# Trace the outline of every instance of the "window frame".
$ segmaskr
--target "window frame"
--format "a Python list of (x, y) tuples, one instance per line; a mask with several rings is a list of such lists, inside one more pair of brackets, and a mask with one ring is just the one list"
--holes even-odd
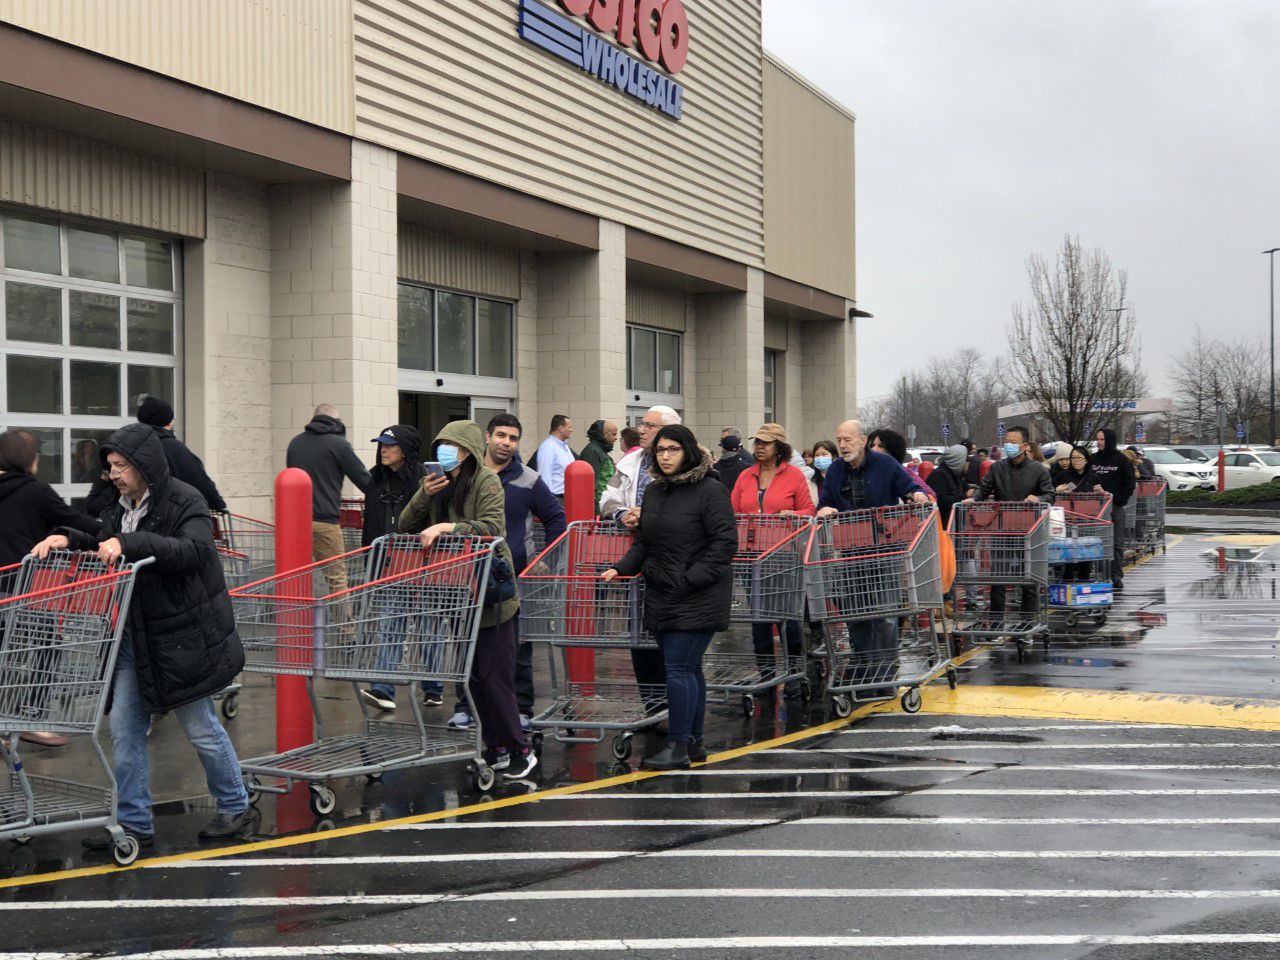
[[(625, 354), (626, 386), (630, 407), (642, 407), (646, 410), (654, 406), (668, 406), (677, 410), (683, 410), (685, 402), (683, 387), (685, 336), (683, 332), (642, 324), (627, 322), (626, 327)], [(653, 354), (654, 358), (653, 381), (656, 387), (661, 384), (659, 337), (665, 335), (674, 339), (676, 343), (675, 355), (677, 363), (675, 375), (677, 389), (675, 393), (659, 390), (636, 390), (633, 374), (633, 332), (653, 333), (655, 337)]]
[(763, 373), (764, 401), (763, 414), (765, 422), (781, 423), (781, 412), (779, 408), (779, 395), (780, 379), (779, 372), (784, 366), (783, 358), (786, 352), (765, 346), (764, 350)]
[[(397, 355), (398, 389), (405, 392), (481, 396), (489, 398), (506, 398), (506, 402), (518, 401), (518, 333), (519, 313), (517, 300), (487, 295), (446, 286), (399, 278), (397, 282), (397, 303), (401, 287), (410, 287), (430, 292), (433, 366), (438, 369), (423, 370), (401, 366)], [(440, 371), (438, 303), (441, 293), (471, 298), (472, 304), (471, 317), (474, 370), (480, 371), (480, 301), (488, 301), (507, 305), (511, 310), (510, 340), (511, 376), (496, 377)], [(397, 345), (399, 341), (399, 327), (397, 323)]]
[[(71, 434), (78, 430), (113, 430), (134, 421), (135, 413), (128, 408), (129, 366), (159, 367), (173, 370), (173, 397), (169, 399), (179, 420), (184, 410), (185, 305), (183, 283), (183, 246), (181, 238), (124, 224), (107, 223), (50, 212), (5, 205), (0, 206), (0, 428), (17, 427), (57, 430), (61, 431), (62, 480), (50, 484), (61, 495), (68, 498), (85, 496), (91, 484), (70, 482), (72, 449)], [(7, 331), (7, 285), (11, 282), (50, 287), (60, 290), (61, 330), (58, 344), (9, 339)], [(12, 412), (8, 408), (8, 357), (12, 355), (58, 359), (61, 371), (61, 413)], [(56, 223), (59, 235), (60, 274), (44, 273), (7, 266), (6, 217)], [(104, 294), (118, 298), (119, 339), (117, 348), (71, 346), (70, 339), (70, 297), (72, 291)], [(109, 362), (119, 367), (119, 415), (83, 415), (71, 413), (71, 363), (75, 361)], [(120, 283), (81, 279), (69, 275), (68, 230), (82, 228), (114, 233), (116, 241)], [(173, 354), (128, 350), (128, 304), (130, 300), (165, 302), (173, 305)], [(163, 290), (129, 285), (124, 241), (126, 237), (157, 239), (171, 244), (172, 290)]]

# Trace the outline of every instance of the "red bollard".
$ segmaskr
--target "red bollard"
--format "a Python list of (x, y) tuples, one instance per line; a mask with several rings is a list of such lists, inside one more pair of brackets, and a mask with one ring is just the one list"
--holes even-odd
[(1220, 448), (1217, 458), (1218, 474), (1218, 483), (1217, 488), (1218, 492), (1225, 492), (1225, 451)]
[[(287, 468), (278, 475), (275, 482), (275, 570), (277, 575), (312, 564), (312, 483), (308, 474), (299, 468)], [(276, 675), (276, 716), (277, 750), (281, 752), (310, 744), (314, 741), (312, 713), (304, 676)], [(310, 579), (301, 577), (286, 581), (287, 588), (307, 592), (308, 596), (297, 599), (309, 599)], [(299, 614), (311, 619), (310, 609), (300, 609)]]
[[(589, 464), (580, 460), (567, 465), (564, 477), (564, 505), (567, 522), (588, 521), (596, 518), (595, 485), (595, 472)], [(568, 651), (567, 662), (570, 681), (576, 683), (589, 683), (595, 679), (595, 658), (593, 649), (573, 648)]]

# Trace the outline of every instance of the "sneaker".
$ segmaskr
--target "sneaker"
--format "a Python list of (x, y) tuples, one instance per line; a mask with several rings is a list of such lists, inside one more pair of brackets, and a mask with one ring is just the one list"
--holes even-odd
[(200, 840), (224, 839), (241, 836), (252, 831), (254, 824), (254, 811), (252, 807), (249, 807), (237, 814), (219, 812), (199, 833)]
[(525, 714), (520, 714), (520, 724), (523, 732), (528, 733), (532, 731), (531, 717)]
[(443, 697), (442, 693), (428, 692), (424, 694), (423, 702), (426, 707), (437, 707), (443, 705)]
[(529, 778), (538, 765), (538, 757), (532, 749), (526, 749), (523, 753), (516, 757), (514, 764), (504, 771), (503, 776), (509, 780), (524, 780)]
[(498, 771), (509, 769), (511, 757), (509, 752), (505, 750), (501, 751), (495, 751), (485, 750), (484, 757), (488, 765), (492, 770)]
[[(82, 846), (86, 851), (96, 853), (107, 852), (113, 849), (115, 844), (109, 833), (105, 831), (83, 839)], [(140, 848), (145, 850), (154, 848), (154, 834), (149, 833), (145, 834), (137, 832), (128, 827), (122, 827), (124, 834), (135, 839), (138, 843)]]
[(447, 721), (447, 726), (452, 729), (464, 730), (472, 728), (472, 719), (469, 713), (465, 711), (458, 711)]
[(395, 700), (379, 692), (370, 689), (360, 690), (360, 696), (363, 702), (383, 712), (394, 712), (396, 708)]
[(698, 738), (689, 740), (687, 749), (688, 755), (691, 762), (707, 762), (708, 756), (704, 739)]

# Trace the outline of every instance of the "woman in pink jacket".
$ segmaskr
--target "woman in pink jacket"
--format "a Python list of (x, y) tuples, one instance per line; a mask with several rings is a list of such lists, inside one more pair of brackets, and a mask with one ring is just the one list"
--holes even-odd
[[(790, 463), (793, 451), (783, 427), (776, 423), (767, 423), (753, 436), (755, 464), (740, 475), (732, 491), (732, 504), (737, 514), (777, 514), (797, 516), (813, 516), (816, 510), (805, 473)], [(752, 636), (756, 657), (764, 679), (789, 673), (774, 655), (773, 623), (752, 623)], [(785, 637), (788, 659), (803, 658), (801, 622), (796, 619), (779, 625), (780, 633)], [(787, 696), (791, 696), (794, 692), (788, 684)]]

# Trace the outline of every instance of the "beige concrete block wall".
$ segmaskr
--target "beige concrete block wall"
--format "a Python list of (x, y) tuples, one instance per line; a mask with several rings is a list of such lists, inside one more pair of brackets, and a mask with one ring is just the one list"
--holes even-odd
[(808, 321), (801, 327), (801, 350), (805, 381), (803, 393), (803, 423), (806, 436), (834, 439), (836, 425), (857, 415), (856, 370), (856, 329), (853, 321)]
[(783, 422), (795, 447), (800, 450), (811, 447), (815, 441), (825, 438), (825, 434), (811, 432), (804, 418), (803, 395), (808, 386), (805, 381), (805, 372), (802, 354), (802, 323), (798, 320), (786, 320), (786, 351), (779, 372), (781, 379), (779, 394), (781, 401)]
[(515, 407), (516, 416), (522, 421), (525, 434), (522, 451), (527, 457), (535, 449), (534, 440), (541, 437), (544, 426), (539, 425), (542, 418), (538, 407), (539, 389), (539, 333), (540, 329), (539, 306), (539, 281), (540, 271), (538, 254), (523, 251), (520, 255), (520, 273), (519, 296), (516, 306), (516, 372), (519, 394)]
[(266, 185), (221, 173), (207, 176), (207, 239), (185, 244), (185, 403), (179, 427), (183, 439), (201, 456), (229, 506), (236, 512), (269, 520), (272, 514), (272, 401), (271, 374), (270, 221)]
[(626, 405), (626, 270), (625, 229), (618, 223), (601, 221), (599, 252), (540, 256), (538, 274), (538, 364), (537, 417), (526, 423), (526, 454), (532, 452), (545, 435), (552, 416), (560, 412), (573, 418), (576, 433), (570, 443), (576, 450), (586, 443), (586, 430), (596, 418), (623, 418)]
[(696, 297), (697, 352), (694, 373), (698, 386), (698, 404), (690, 424), (704, 446), (714, 446), (723, 425), (736, 425), (745, 433), (758, 427), (763, 417), (764, 401), (763, 377), (764, 321), (763, 273), (756, 269), (748, 269), (748, 292), (729, 294), (701, 294)]
[(348, 428), (348, 438), (366, 463), (372, 463), (373, 445), (367, 441), (383, 427), (397, 421), (397, 219), (395, 154), (388, 150), (358, 142), (353, 144), (352, 183), (281, 184), (271, 188), (272, 423), (274, 470), (282, 469), (288, 441), (306, 425), (318, 403), (337, 405)]

